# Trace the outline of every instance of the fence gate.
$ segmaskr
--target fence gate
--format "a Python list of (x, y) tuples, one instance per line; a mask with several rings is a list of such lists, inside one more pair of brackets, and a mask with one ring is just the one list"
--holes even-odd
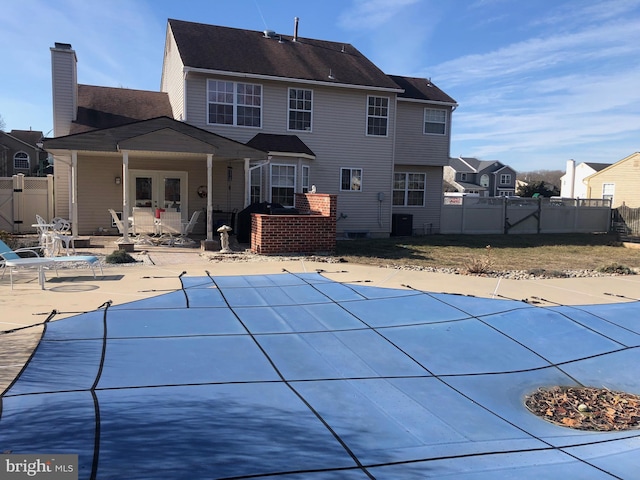
[(47, 220), (53, 219), (54, 213), (53, 188), (53, 176), (49, 175), (45, 177), (25, 177), (22, 173), (11, 177), (0, 177), (0, 230), (16, 234), (23, 233), (33, 233), (36, 229), (30, 225), (35, 224), (35, 215), (38, 214)]

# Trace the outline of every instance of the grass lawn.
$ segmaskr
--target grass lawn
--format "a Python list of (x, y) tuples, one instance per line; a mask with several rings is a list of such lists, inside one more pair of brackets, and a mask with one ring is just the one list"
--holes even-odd
[(640, 249), (625, 248), (614, 234), (533, 234), (529, 235), (436, 235), (405, 237), (392, 237), (384, 239), (363, 239), (338, 241), (336, 255), (350, 262), (374, 265), (427, 267), (436, 268), (457, 268), (464, 271), (481, 268), (491, 271), (520, 270), (531, 272), (541, 271), (560, 272), (567, 270), (600, 270), (606, 268), (610, 270), (616, 266), (634, 269), (640, 273)]

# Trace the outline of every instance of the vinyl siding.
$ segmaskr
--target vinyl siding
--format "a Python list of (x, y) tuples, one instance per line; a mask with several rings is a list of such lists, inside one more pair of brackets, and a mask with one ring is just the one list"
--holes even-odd
[(395, 172), (414, 173), (426, 173), (426, 184), (425, 207), (411, 206), (397, 206), (393, 207), (393, 214), (409, 214), (413, 216), (413, 228), (414, 234), (418, 234), (438, 233), (440, 228), (440, 218), (443, 195), (442, 181), (443, 171), (443, 167), (431, 167), (404, 165), (396, 165)]
[(70, 218), (70, 182), (71, 178), (70, 171), (70, 155), (66, 158), (55, 156), (54, 159), (55, 170), (54, 181), (54, 189), (55, 193), (54, 208), (54, 215), (57, 217)]
[(451, 108), (442, 107), (447, 113), (446, 135), (424, 134), (424, 108), (441, 108), (433, 105), (403, 101), (398, 101), (398, 112), (396, 140), (396, 150), (395, 154), (396, 164), (404, 164), (430, 166), (446, 166), (449, 162), (450, 137), (451, 125)]
[[(353, 230), (364, 230), (376, 235), (386, 235), (390, 232), (391, 210), (391, 180), (392, 176), (395, 103), (393, 94), (317, 86), (310, 86), (314, 93), (313, 104), (313, 132), (295, 132), (287, 130), (287, 109), (288, 87), (301, 85), (274, 81), (248, 82), (261, 84), (263, 88), (262, 128), (249, 128), (206, 124), (206, 76), (193, 74), (187, 80), (187, 103), (189, 123), (193, 125), (245, 143), (258, 133), (296, 135), (316, 154), (316, 159), (310, 162), (310, 184), (316, 185), (318, 193), (338, 194), (338, 212), (348, 216), (338, 222), (338, 232)], [(367, 98), (368, 94), (389, 97), (388, 137), (366, 136)], [(340, 192), (340, 167), (362, 168), (363, 172), (362, 190), (358, 192)], [(385, 199), (380, 206), (377, 198), (378, 192), (384, 192)], [(298, 165), (298, 159), (290, 158), (288, 162)], [(229, 77), (230, 81), (239, 81)]]
[(54, 119), (54, 137), (68, 135), (70, 131), (71, 122), (74, 120), (77, 107), (77, 87), (76, 58), (74, 50), (66, 50), (51, 48), (52, 60), (52, 92)]
[[(112, 208), (117, 211), (122, 211), (122, 185), (115, 185), (114, 178), (122, 175), (122, 156), (79, 155), (78, 162), (78, 221), (81, 235), (93, 234), (101, 227), (114, 234), (118, 233), (116, 228), (111, 228), (111, 218), (107, 209)], [(206, 176), (206, 157), (186, 159), (167, 155), (138, 157), (129, 154), (129, 170), (145, 170), (178, 171), (187, 173), (187, 186), (185, 187), (187, 196), (188, 219), (195, 210), (205, 211), (207, 199), (197, 196), (198, 186), (207, 185)], [(229, 212), (235, 208), (243, 208), (243, 162), (214, 162), (212, 171), (214, 183), (213, 196), (213, 208)], [(195, 233), (204, 233), (205, 229), (206, 216), (204, 212), (200, 217)], [(233, 166), (233, 182), (227, 183), (227, 166)]]
[(619, 207), (624, 203), (627, 207), (634, 208), (640, 207), (640, 153), (636, 153), (589, 177), (587, 190), (588, 198), (598, 199), (602, 198), (603, 183), (611, 183), (615, 185), (614, 195), (612, 205), (613, 208)]
[(169, 99), (175, 119), (183, 120), (184, 98), (182, 93), (184, 85), (183, 76), (183, 64), (174, 38), (168, 26), (165, 48), (165, 56), (163, 64), (161, 87), (161, 91), (168, 93)]

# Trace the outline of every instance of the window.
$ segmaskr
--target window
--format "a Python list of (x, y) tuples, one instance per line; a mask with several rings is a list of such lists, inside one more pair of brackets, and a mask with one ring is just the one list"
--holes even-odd
[(341, 168), (341, 184), (340, 191), (360, 191), (362, 186), (362, 169), (356, 168)]
[(386, 136), (387, 134), (388, 111), (389, 99), (388, 97), (378, 97), (368, 96), (367, 121), (367, 135), (378, 136)]
[(259, 203), (261, 200), (261, 187), (262, 167), (258, 167), (251, 170), (250, 179), (250, 203)]
[(271, 201), (286, 206), (294, 206), (295, 181), (296, 175), (296, 167), (293, 165), (283, 165), (271, 164)]
[(289, 99), (288, 130), (311, 131), (312, 123), (312, 90), (297, 89), (291, 88), (289, 90)]
[(217, 124), (256, 127), (261, 127), (261, 119), (262, 89), (261, 85), (212, 80), (207, 80), (208, 98), (208, 124)]
[(604, 183), (602, 187), (602, 199), (606, 199), (611, 200), (612, 204), (614, 198), (615, 184), (613, 183)]
[(460, 173), (460, 180), (462, 181), (466, 181), (467, 179), (467, 174), (465, 173)]
[(435, 134), (444, 135), (446, 132), (446, 110), (440, 109), (432, 109), (426, 108), (424, 112), (424, 134)]
[(500, 184), (502, 185), (506, 185), (511, 184), (511, 174), (501, 174), (500, 177)]
[(14, 156), (14, 169), (29, 170), (30, 168), (30, 157), (25, 151), (19, 151)]
[(308, 193), (310, 190), (310, 167), (308, 166), (304, 166), (303, 164), (302, 169), (302, 193)]
[(424, 206), (425, 202), (426, 182), (426, 173), (394, 173), (393, 200), (393, 206)]
[(483, 174), (481, 177), (480, 181), (480, 185), (485, 188), (489, 187), (489, 177), (487, 174)]

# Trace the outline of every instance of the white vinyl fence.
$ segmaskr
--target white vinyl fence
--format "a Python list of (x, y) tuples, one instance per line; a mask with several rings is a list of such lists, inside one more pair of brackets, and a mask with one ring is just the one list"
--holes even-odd
[(610, 200), (594, 199), (536, 198), (468, 197), (455, 197), (454, 204), (445, 198), (441, 213), (440, 234), (519, 234), (542, 233), (589, 233), (606, 232), (610, 230), (611, 209)]
[(45, 177), (28, 177), (21, 174), (10, 177), (0, 177), (0, 230), (15, 234), (24, 233), (32, 233), (36, 231), (31, 225), (36, 223), (36, 213), (47, 220), (51, 220), (54, 215), (54, 201), (53, 176), (49, 175)]

